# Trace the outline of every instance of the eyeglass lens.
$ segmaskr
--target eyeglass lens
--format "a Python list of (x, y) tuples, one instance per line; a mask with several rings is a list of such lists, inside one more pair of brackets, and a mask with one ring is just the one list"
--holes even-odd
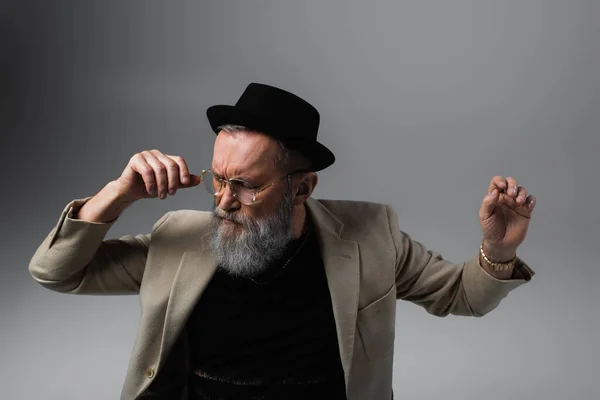
[(227, 182), (227, 181), (218, 179), (208, 170), (207, 173), (204, 177), (203, 182), (207, 192), (212, 195), (216, 196), (222, 194), (226, 185), (229, 185), (233, 195), (237, 199), (241, 202), (247, 204), (252, 204), (254, 201), (254, 191), (245, 187), (243, 183), (235, 180)]

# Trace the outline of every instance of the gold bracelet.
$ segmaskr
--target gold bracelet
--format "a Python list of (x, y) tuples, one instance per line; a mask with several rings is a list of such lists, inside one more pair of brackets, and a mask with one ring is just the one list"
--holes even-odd
[(495, 263), (490, 261), (485, 254), (483, 248), (483, 240), (480, 247), (480, 253), (484, 260), (491, 270), (496, 272), (501, 271), (509, 270), (509, 269), (513, 268), (516, 262), (516, 255), (509, 261), (502, 263)]

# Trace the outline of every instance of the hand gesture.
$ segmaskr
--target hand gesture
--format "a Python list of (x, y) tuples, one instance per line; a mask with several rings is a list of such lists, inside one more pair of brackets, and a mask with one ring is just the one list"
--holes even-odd
[(145, 198), (157, 198), (166, 199), (167, 194), (174, 195), (179, 188), (185, 188), (197, 186), (201, 181), (199, 177), (190, 173), (185, 160), (179, 156), (166, 155), (158, 150), (152, 150), (148, 151), (143, 151), (132, 156), (129, 162), (120, 177), (115, 181), (122, 196), (123, 201), (128, 203)]
[(524, 187), (518, 186), (516, 178), (497, 176), (492, 179), (488, 189), (488, 193), (484, 198), (479, 212), (479, 216), (484, 238), (484, 250), (488, 256), (492, 254), (496, 261), (500, 262), (510, 260), (514, 255), (517, 248), (525, 239), (536, 200), (533, 195), (529, 195)]

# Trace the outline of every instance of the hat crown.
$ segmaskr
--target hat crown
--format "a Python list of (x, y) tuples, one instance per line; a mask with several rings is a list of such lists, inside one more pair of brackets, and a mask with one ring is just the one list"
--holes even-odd
[(275, 122), (280, 126), (289, 126), (290, 129), (286, 132), (280, 132), (280, 135), (285, 136), (289, 139), (316, 139), (320, 121), (320, 115), (316, 108), (306, 101), (298, 96), (282, 89), (264, 84), (256, 83), (249, 84), (236, 103), (235, 108), (261, 116), (266, 117)]

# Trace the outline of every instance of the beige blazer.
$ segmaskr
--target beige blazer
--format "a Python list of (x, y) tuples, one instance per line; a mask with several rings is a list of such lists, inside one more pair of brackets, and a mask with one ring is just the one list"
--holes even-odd
[[(356, 201), (320, 200), (309, 198), (305, 204), (316, 228), (330, 291), (348, 400), (389, 400), (392, 396), (392, 374), (395, 332), (396, 299), (408, 300), (422, 306), (435, 316), (456, 315), (481, 316), (494, 309), (509, 291), (530, 280), (534, 272), (519, 258), (515, 273), (516, 279), (501, 281), (494, 278), (482, 269), (476, 255), (466, 263), (454, 264), (444, 260), (438, 253), (430, 251), (399, 229), (397, 215), (390, 205)], [(120, 399), (185, 399), (185, 392), (173, 396), (172, 388), (184, 379), (187, 359), (185, 326), (188, 317), (217, 267), (207, 244), (207, 228), (211, 213), (206, 211), (180, 210), (167, 213), (155, 223), (151, 233), (106, 240), (104, 235), (117, 220), (107, 223), (93, 223), (71, 218), (74, 211), (92, 196), (67, 203), (58, 221), (41, 244), (30, 261), (29, 270), (34, 279), (46, 288), (60, 292), (82, 294), (140, 294), (141, 320)]]

